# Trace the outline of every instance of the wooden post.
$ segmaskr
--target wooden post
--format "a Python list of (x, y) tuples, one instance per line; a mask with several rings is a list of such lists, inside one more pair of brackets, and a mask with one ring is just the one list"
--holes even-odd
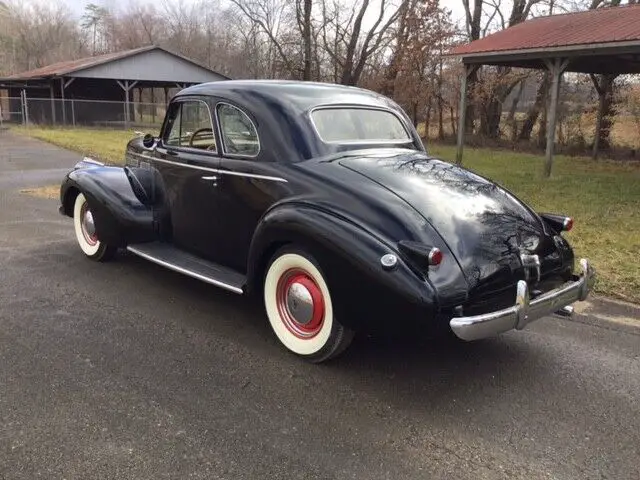
[(122, 84), (119, 80), (115, 80), (118, 84), (123, 90), (125, 94), (125, 103), (124, 101), (125, 113), (124, 117), (125, 125), (125, 129), (129, 129), (130, 117), (130, 92), (135, 86), (139, 81), (134, 81), (130, 83), (127, 79)]
[(552, 169), (554, 153), (554, 147), (556, 131), (557, 112), (559, 93), (562, 75), (568, 64), (568, 60), (564, 59), (556, 58), (551, 60), (546, 60), (545, 63), (551, 75), (551, 92), (549, 107), (549, 112), (547, 118), (547, 133), (545, 159), (544, 174), (546, 178), (550, 177)]
[(50, 99), (51, 103), (52, 125), (55, 125), (56, 121), (55, 101), (53, 79), (50, 84)]
[(65, 97), (65, 83), (64, 78), (61, 78), (60, 81), (61, 105), (62, 103), (62, 113), (63, 125), (67, 126), (66, 125), (66, 118)]
[(464, 73), (461, 80), (460, 95), (459, 112), (457, 138), (456, 161), (456, 165), (462, 165), (464, 143), (465, 137), (465, 122), (467, 102), (467, 89), (468, 79), (479, 67), (475, 65), (470, 65), (464, 64)]

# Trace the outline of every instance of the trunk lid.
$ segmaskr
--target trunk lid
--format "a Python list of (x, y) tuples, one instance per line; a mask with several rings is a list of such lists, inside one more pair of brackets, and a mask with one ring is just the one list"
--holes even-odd
[(391, 191), (415, 210), (432, 225), (453, 253), (468, 282), (471, 295), (494, 292), (512, 285), (519, 279), (526, 278), (521, 258), (521, 254), (537, 254), (542, 258), (555, 248), (540, 218), (509, 192), (490, 181), (458, 166), (429, 157), (423, 152), (409, 152), (405, 151), (394, 153), (388, 152), (340, 159), (339, 164), (366, 177)]

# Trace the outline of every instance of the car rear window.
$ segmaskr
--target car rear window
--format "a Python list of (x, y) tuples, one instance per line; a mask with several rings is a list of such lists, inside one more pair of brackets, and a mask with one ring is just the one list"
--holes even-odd
[(340, 107), (341, 108), (323, 108), (312, 111), (311, 118), (320, 137), (324, 142), (337, 143), (363, 143), (392, 142), (402, 143), (411, 141), (409, 134), (399, 118), (393, 112), (377, 109)]

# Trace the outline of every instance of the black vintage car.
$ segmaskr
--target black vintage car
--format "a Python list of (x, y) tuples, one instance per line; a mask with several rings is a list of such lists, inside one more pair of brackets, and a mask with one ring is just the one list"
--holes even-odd
[(561, 232), (571, 229), (572, 221), (568, 216), (536, 213), (507, 190), (472, 172), (429, 156), (407, 116), (394, 102), (378, 94), (357, 88), (315, 83), (268, 81), (227, 81), (188, 87), (171, 100), (160, 136), (132, 139), (126, 150), (126, 167), (105, 166), (86, 158), (69, 173), (61, 187), (61, 213), (73, 217), (77, 239), (83, 252), (93, 260), (107, 260), (120, 248), (177, 271), (239, 294), (262, 295), (267, 316), (277, 337), (287, 349), (311, 361), (324, 361), (346, 349), (356, 331), (386, 326), (398, 330), (448, 330), (465, 340), (473, 340), (524, 327), (529, 322), (555, 312), (569, 315), (572, 303), (586, 298), (595, 276), (587, 261), (581, 259), (578, 276), (574, 274), (574, 254)]

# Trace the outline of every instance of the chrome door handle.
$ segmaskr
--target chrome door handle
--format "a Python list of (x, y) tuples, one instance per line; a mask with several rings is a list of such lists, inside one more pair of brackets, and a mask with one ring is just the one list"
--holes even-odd
[(218, 176), (202, 176), (204, 177), (200, 177), (204, 180), (210, 181), (214, 181), (214, 182), (218, 180)]

